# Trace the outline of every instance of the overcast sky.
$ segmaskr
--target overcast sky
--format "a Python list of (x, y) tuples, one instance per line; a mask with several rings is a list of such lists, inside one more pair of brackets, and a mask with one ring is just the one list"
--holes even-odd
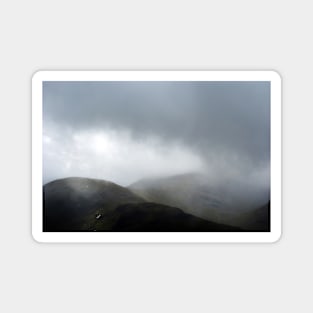
[(216, 180), (250, 181), (257, 186), (269, 187), (270, 167), (270, 82), (44, 82), (43, 105), (43, 183), (59, 178), (71, 176), (79, 176), (106, 179), (125, 186), (145, 177), (169, 175), (193, 172), (201, 172)]

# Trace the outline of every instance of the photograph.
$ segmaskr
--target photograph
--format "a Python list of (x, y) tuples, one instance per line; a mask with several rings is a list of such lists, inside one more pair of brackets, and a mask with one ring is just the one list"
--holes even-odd
[(42, 80), (42, 132), (41, 227), (43, 233), (67, 232), (76, 233), (96, 232), (101, 233), (163, 233), (271, 233), (271, 81), (241, 80), (122, 80), (123, 76), (118, 80)]

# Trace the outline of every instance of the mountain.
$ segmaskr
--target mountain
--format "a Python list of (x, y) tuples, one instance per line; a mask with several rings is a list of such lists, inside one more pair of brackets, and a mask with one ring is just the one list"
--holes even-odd
[(187, 174), (151, 179), (143, 179), (130, 185), (128, 188), (134, 192), (147, 200), (169, 205), (177, 206), (198, 216), (202, 214), (202, 209), (215, 208), (223, 208), (227, 207), (226, 200), (219, 194), (217, 190), (212, 187), (204, 175), (193, 174)]
[(242, 231), (240, 228), (212, 222), (192, 215), (185, 212), (179, 208), (154, 202), (148, 201), (127, 188), (118, 185), (108, 181), (75, 177), (57, 180), (46, 184), (43, 188), (43, 230), (48, 231), (156, 231)]
[(204, 219), (218, 223), (223, 224), (231, 225), (254, 231), (266, 231), (269, 227), (268, 210), (266, 205), (260, 205), (258, 201), (248, 201), (244, 202), (242, 199), (250, 197), (248, 189), (245, 195), (245, 188), (240, 189), (237, 185), (237, 190), (226, 185), (217, 186), (211, 183), (205, 175), (194, 173), (180, 175), (150, 179), (143, 179), (127, 187), (136, 194), (148, 201), (156, 202), (162, 204), (181, 208), (185, 212)]
[(212, 185), (205, 176), (198, 174), (191, 173), (191, 174), (176, 175), (174, 176), (151, 179), (143, 179), (129, 186), (128, 188), (135, 193), (148, 201), (157, 202), (166, 205), (178, 207), (182, 209), (186, 212), (205, 219), (214, 221), (219, 223), (224, 221), (223, 216), (231, 214), (232, 210), (231, 200), (227, 198), (227, 194), (224, 193), (215, 186)]
[(270, 202), (267, 203), (267, 204), (259, 208), (246, 212), (240, 214), (237, 218), (237, 219), (234, 224), (238, 226), (244, 227), (245, 229), (253, 231), (270, 231)]
[(119, 215), (114, 226), (113, 226), (112, 231), (137, 231), (154, 232), (184, 232), (188, 231), (201, 232), (218, 232), (229, 231), (238, 232), (242, 229), (226, 225), (214, 223), (188, 214), (177, 208), (159, 204), (147, 202), (148, 203), (127, 204), (117, 207), (116, 211)]
[(102, 180), (75, 177), (57, 180), (46, 184), (43, 189), (44, 209), (44, 216), (43, 225), (44, 231), (73, 231), (86, 230), (90, 228), (89, 223), (93, 224), (95, 215), (101, 214), (102, 217), (107, 216), (106, 221), (107, 227), (110, 228), (112, 223), (112, 212), (118, 205), (126, 203), (135, 203), (144, 202), (144, 200), (127, 189), (111, 182)]

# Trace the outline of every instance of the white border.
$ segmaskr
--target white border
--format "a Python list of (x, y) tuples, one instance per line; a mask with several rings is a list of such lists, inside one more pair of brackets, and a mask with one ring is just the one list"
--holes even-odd
[[(281, 235), (281, 78), (277, 72), (273, 71), (38, 71), (33, 75), (32, 82), (32, 234), (34, 239), (39, 242), (124, 242), (133, 243), (142, 242), (191, 243), (222, 242), (275, 242), (279, 240)], [(271, 232), (266, 232), (167, 232), (49, 232), (42, 232), (42, 91), (43, 81), (271, 81)]]

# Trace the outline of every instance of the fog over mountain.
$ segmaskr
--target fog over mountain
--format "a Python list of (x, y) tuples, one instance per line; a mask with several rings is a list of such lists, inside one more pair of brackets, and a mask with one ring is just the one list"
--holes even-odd
[(162, 177), (188, 173), (200, 173), (208, 178), (210, 184), (226, 186), (237, 197), (245, 197), (268, 200), (270, 187), (270, 82), (44, 82), (43, 97), (43, 180), (44, 184), (56, 179), (75, 176), (103, 179), (108, 180), (123, 186), (127, 186), (143, 178)]

